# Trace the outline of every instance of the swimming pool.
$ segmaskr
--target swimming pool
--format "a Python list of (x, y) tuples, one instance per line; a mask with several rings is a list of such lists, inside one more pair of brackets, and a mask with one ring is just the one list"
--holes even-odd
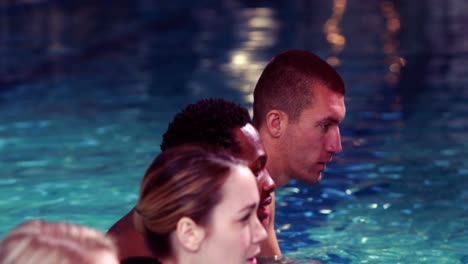
[(1, 24), (0, 101), (0, 237), (18, 223), (31, 218), (72, 221), (105, 230), (132, 207), (137, 198), (139, 181), (152, 158), (158, 153), (161, 136), (173, 115), (187, 104), (206, 97), (223, 97), (251, 107), (252, 88), (266, 63), (276, 53), (292, 47), (309, 49), (336, 65), (347, 85), (347, 116), (342, 129), (344, 151), (334, 159), (320, 184), (311, 187), (295, 181), (278, 192), (277, 221), (278, 237), (285, 255), (296, 258), (313, 258), (329, 263), (468, 263), (468, 158), (468, 57), (467, 4), (462, 1), (329, 1), (201, 1), (189, 5), (183, 1), (171, 1), (171, 5), (154, 4), (150, 1), (121, 1), (95, 3), (86, 0), (79, 4), (41, 1), (2, 8)]

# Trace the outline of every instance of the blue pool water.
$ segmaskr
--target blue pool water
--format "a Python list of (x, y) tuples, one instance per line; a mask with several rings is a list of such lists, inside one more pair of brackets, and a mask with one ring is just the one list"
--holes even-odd
[(27, 219), (40, 218), (71, 221), (88, 225), (104, 231), (132, 207), (137, 199), (139, 181), (150, 162), (158, 152), (161, 136), (174, 114), (187, 104), (206, 97), (222, 97), (251, 107), (253, 87), (264, 66), (274, 54), (289, 48), (304, 48), (316, 53), (336, 66), (347, 85), (347, 117), (341, 128), (344, 151), (334, 159), (319, 185), (309, 186), (295, 181), (278, 191), (277, 228), (281, 246), (286, 255), (298, 259), (312, 258), (328, 263), (468, 263), (468, 30), (468, 2), (460, 0), (440, 1), (345, 1), (196, 1), (191, 4), (178, 0), (165, 4), (148, 1), (82, 1), (78, 4), (56, 1), (19, 1), (14, 5), (2, 4), (0, 14), (0, 238), (17, 224)]

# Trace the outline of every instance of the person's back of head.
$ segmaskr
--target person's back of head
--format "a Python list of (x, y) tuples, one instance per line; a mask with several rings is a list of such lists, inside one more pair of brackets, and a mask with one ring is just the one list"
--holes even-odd
[(227, 150), (231, 153), (238, 153), (241, 151), (234, 132), (234, 128), (238, 128), (243, 126), (251, 121), (248, 110), (238, 104), (221, 99), (205, 99), (192, 104), (190, 104), (177, 114), (169, 125), (167, 131), (163, 136), (163, 140), (160, 147), (162, 151), (175, 146), (192, 143), (200, 143), (220, 147)]
[(265, 68), (256, 85), (254, 92), (254, 109), (253, 122), (257, 128), (261, 126), (267, 113), (273, 109), (277, 109), (286, 113), (291, 120), (295, 120), (305, 108), (310, 107), (313, 103), (314, 88), (319, 87), (325, 87), (343, 95), (345, 94), (345, 86), (342, 79), (332, 66), (317, 56), (305, 50), (298, 50), (292, 49), (279, 54), (273, 58)]
[(56, 223), (39, 220), (33, 220), (20, 224), (15, 228), (4, 238), (0, 244), (0, 264), (72, 264), (76, 263), (85, 264), (114, 264), (118, 263), (117, 256), (117, 250), (113, 240), (97, 230), (76, 224), (61, 222)]
[[(220, 148), (208, 148), (204, 145), (185, 144), (165, 150), (156, 157), (145, 174), (141, 184), (139, 199), (135, 209), (134, 220), (135, 226), (144, 236), (147, 247), (161, 263), (223, 263), (227, 259), (232, 263), (251, 263), (260, 251), (260, 242), (266, 238), (267, 234), (259, 220), (256, 213), (260, 200), (254, 175), (242, 160), (237, 159)], [(238, 192), (245, 192), (240, 197)]]
[(206, 225), (212, 208), (221, 200), (221, 189), (233, 165), (243, 163), (217, 148), (208, 147), (204, 145), (181, 145), (166, 150), (156, 157), (146, 172), (141, 184), (139, 200), (135, 208), (134, 220), (136, 228), (145, 236), (146, 244), (153, 254), (159, 258), (172, 257), (175, 253), (171, 243), (171, 233), (175, 231), (179, 220), (183, 217), (189, 217), (198, 224)]

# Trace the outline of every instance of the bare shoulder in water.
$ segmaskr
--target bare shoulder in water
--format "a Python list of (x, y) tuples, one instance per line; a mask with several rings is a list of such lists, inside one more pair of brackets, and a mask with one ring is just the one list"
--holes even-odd
[(285, 257), (278, 258), (276, 257), (258, 257), (257, 260), (258, 264), (312, 264), (310, 263), (317, 264), (324, 264), (324, 262), (318, 261), (319, 260), (305, 259), (300, 259)]

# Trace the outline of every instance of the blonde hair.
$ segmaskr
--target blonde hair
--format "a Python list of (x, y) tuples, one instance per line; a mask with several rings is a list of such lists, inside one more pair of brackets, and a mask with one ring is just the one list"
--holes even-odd
[(22, 223), (12, 230), (0, 243), (0, 264), (51, 264), (55, 263), (66, 264), (78, 263), (83, 264), (93, 264), (93, 254), (97, 252), (109, 252), (117, 257), (117, 249), (113, 241), (110, 237), (106, 237), (103, 233), (88, 227), (76, 224), (61, 222), (49, 222), (41, 220), (33, 220)]

